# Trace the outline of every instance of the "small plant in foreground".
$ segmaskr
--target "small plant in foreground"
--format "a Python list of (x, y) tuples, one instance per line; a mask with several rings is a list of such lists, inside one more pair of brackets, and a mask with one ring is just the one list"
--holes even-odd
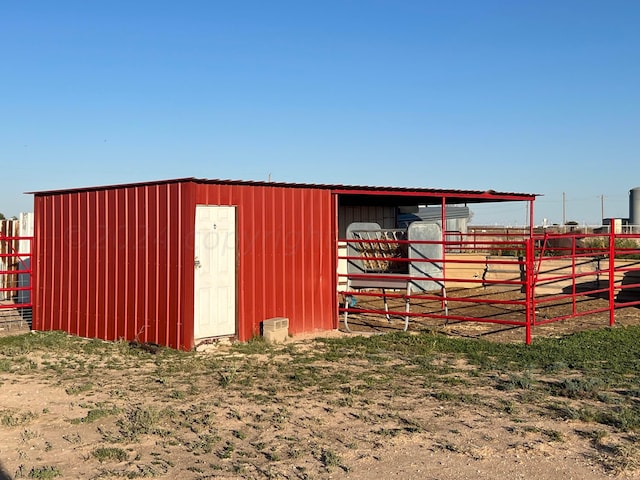
[(597, 420), (599, 423), (612, 426), (622, 431), (630, 431), (640, 429), (640, 407), (634, 405), (632, 406), (624, 406), (613, 408), (608, 411), (602, 412), (598, 415)]
[(102, 447), (94, 449), (90, 454), (101, 463), (107, 461), (114, 460), (118, 462), (122, 462), (127, 460), (128, 456), (125, 450), (120, 448), (110, 447)]
[(41, 467), (33, 467), (27, 475), (28, 478), (33, 479), (38, 479), (45, 480), (57, 478), (62, 476), (62, 473), (58, 467), (54, 466), (45, 466)]
[(232, 455), (235, 449), (235, 447), (233, 443), (228, 441), (222, 451), (218, 453), (218, 457), (222, 459), (230, 458)]
[(75, 385), (71, 387), (69, 387), (64, 391), (69, 395), (75, 395), (81, 393), (83, 393), (89, 391), (93, 388), (93, 384), (89, 382), (84, 383), (79, 385)]
[(40, 436), (38, 432), (27, 429), (25, 429), (21, 434), (21, 438), (24, 443), (25, 443)]
[(238, 367), (236, 363), (226, 366), (220, 373), (220, 378), (219, 382), (220, 386), (225, 387), (229, 386), (234, 380), (236, 376), (237, 370), (238, 372)]
[(16, 413), (9, 411), (0, 411), (0, 424), (9, 427), (13, 427), (23, 425), (29, 422), (38, 416), (34, 412), (26, 412)]
[(640, 449), (633, 443), (626, 443), (606, 447), (606, 448), (601, 447), (603, 453), (600, 459), (606, 468), (613, 474), (618, 475), (626, 472), (635, 471), (640, 468)]
[(570, 378), (564, 379), (554, 385), (553, 392), (557, 395), (573, 399), (580, 398), (596, 398), (605, 384), (602, 380), (595, 378), (581, 378)]
[(323, 449), (320, 456), (320, 460), (324, 466), (328, 469), (335, 467), (341, 467), (342, 461), (339, 455), (333, 451), (328, 449)]
[(118, 420), (117, 424), (120, 429), (120, 433), (125, 437), (129, 439), (136, 439), (139, 435), (157, 433), (157, 426), (164, 412), (159, 411), (152, 407), (137, 406), (133, 408), (126, 414), (126, 418)]
[(528, 390), (532, 388), (535, 383), (535, 379), (533, 377), (530, 372), (526, 372), (522, 375), (516, 375), (510, 374), (508, 380), (502, 382), (498, 385), (498, 389), (507, 391), (516, 390)]
[(549, 440), (549, 441), (562, 442), (564, 441), (564, 438), (561, 432), (558, 431), (553, 429), (543, 429), (542, 432)]
[(112, 409), (96, 408), (98, 409), (92, 409), (88, 411), (85, 417), (73, 419), (71, 421), (72, 424), (92, 423), (100, 419), (119, 412), (119, 410), (114, 408)]
[(604, 430), (594, 430), (590, 431), (576, 430), (576, 433), (581, 437), (590, 439), (595, 446), (601, 445), (604, 439), (607, 437), (608, 433)]

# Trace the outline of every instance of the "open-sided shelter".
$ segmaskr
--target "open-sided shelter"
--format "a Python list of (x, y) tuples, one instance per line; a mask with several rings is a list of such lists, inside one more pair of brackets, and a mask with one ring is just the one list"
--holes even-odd
[(150, 342), (186, 350), (214, 338), (231, 337), (244, 341), (260, 334), (261, 322), (274, 317), (288, 318), (290, 334), (336, 329), (339, 321), (337, 290), (338, 238), (342, 238), (351, 222), (374, 222), (394, 227), (401, 206), (440, 205), (444, 214), (447, 205), (487, 202), (527, 201), (532, 219), (535, 195), (504, 192), (413, 188), (301, 184), (185, 178), (165, 181), (35, 192), (34, 313), (33, 327), (37, 330), (62, 330), (79, 336), (109, 340), (123, 339)]

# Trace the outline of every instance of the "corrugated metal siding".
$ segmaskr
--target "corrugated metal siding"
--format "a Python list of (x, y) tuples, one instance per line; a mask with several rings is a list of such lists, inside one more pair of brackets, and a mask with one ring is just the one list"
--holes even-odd
[(106, 339), (136, 339), (186, 349), (193, 348), (193, 286), (195, 204), (237, 206), (238, 270), (238, 339), (247, 340), (260, 333), (260, 322), (271, 317), (288, 317), (292, 334), (337, 327), (335, 284), (335, 213), (333, 196), (329, 190), (251, 185), (203, 184), (186, 181), (111, 188), (35, 194), (36, 271), (34, 328), (41, 330), (62, 330), (82, 336)]
[(81, 336), (112, 340), (125, 338), (189, 349), (193, 346), (192, 319), (185, 316), (183, 301), (190, 284), (182, 280), (192, 278), (193, 261), (182, 248), (185, 233), (192, 230), (191, 214), (193, 202), (190, 192), (192, 184), (169, 183), (133, 187), (83, 191), (57, 194), (35, 194), (36, 271), (34, 328), (41, 330), (64, 330)]
[(207, 184), (197, 184), (196, 204), (237, 206), (238, 270), (238, 336), (240, 340), (247, 340), (260, 333), (260, 322), (271, 317), (288, 317), (291, 334), (336, 327), (335, 301), (335, 260), (334, 243), (335, 227), (332, 195), (330, 191), (307, 188), (288, 188), (279, 186)]
[(379, 224), (383, 228), (393, 229), (397, 227), (396, 222), (396, 207), (370, 205), (364, 206), (345, 206), (343, 205), (339, 207), (339, 227), (338, 234), (340, 239), (345, 239), (347, 227), (352, 223), (357, 222), (374, 222)]
[[(34, 328), (42, 330), (60, 329), (82, 336), (109, 339), (135, 339), (186, 349), (193, 348), (194, 312), (194, 250), (195, 204), (237, 206), (238, 276), (238, 338), (245, 341), (258, 334), (262, 320), (274, 317), (288, 317), (292, 334), (337, 327), (336, 219), (340, 218), (340, 237), (351, 221), (376, 220), (384, 227), (395, 227), (395, 201), (402, 196), (426, 197), (460, 192), (455, 198), (471, 196), (474, 200), (503, 199), (523, 200), (536, 197), (486, 192), (386, 188), (380, 191), (365, 187), (330, 186), (188, 179), (35, 193), (35, 249)], [(349, 202), (338, 209), (337, 196), (347, 197)]]

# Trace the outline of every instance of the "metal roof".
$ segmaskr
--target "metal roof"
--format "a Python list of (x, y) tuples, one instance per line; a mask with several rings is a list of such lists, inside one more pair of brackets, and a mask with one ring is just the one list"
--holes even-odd
[(440, 199), (444, 197), (451, 202), (467, 203), (511, 201), (521, 201), (535, 199), (539, 194), (508, 192), (500, 192), (492, 190), (478, 190), (444, 189), (417, 187), (372, 186), (339, 184), (323, 184), (278, 182), (224, 179), (209, 179), (189, 177), (183, 178), (120, 184), (25, 192), (36, 195), (51, 195), (100, 190), (191, 182), (195, 183), (268, 187), (295, 188), (304, 188), (330, 190), (335, 193), (347, 196), (346, 203), (360, 203), (373, 196), (393, 197), (386, 199), (397, 203), (398, 201), (407, 203), (407, 197), (420, 197), (424, 200), (431, 198), (435, 200), (427, 203), (436, 203), (435, 198)]

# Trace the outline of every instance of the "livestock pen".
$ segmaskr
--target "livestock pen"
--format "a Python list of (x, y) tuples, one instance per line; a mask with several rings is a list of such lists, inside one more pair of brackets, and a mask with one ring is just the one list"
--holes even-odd
[[(265, 332), (265, 326), (277, 321), (283, 337), (352, 327), (381, 317), (388, 326), (400, 316), (402, 329), (413, 329), (424, 321), (493, 323), (525, 328), (528, 343), (534, 326), (606, 307), (589, 308), (582, 300), (603, 297), (612, 320), (617, 307), (635, 305), (637, 238), (613, 234), (562, 238), (534, 231), (534, 194), (508, 192), (352, 185), (326, 185), (185, 178), (128, 184), (34, 192), (33, 297), (33, 327), (38, 330), (61, 330), (89, 338), (138, 340), (188, 350), (225, 338), (246, 341)], [(525, 206), (530, 227), (503, 234), (468, 231), (467, 216), (471, 205), (511, 202)], [(550, 310), (557, 303), (568, 306), (568, 313)]]
[[(640, 234), (570, 232), (566, 233), (536, 232), (531, 227), (514, 232), (445, 232), (418, 239), (397, 230), (391, 239), (388, 230), (369, 225), (366, 233), (352, 234), (341, 240), (349, 246), (347, 254), (339, 257), (351, 267), (340, 274), (344, 278), (340, 311), (346, 329), (383, 329), (401, 319), (400, 327), (405, 330), (472, 322), (524, 329), (524, 342), (531, 343), (533, 329), (537, 326), (586, 317), (606, 318), (606, 325), (615, 325), (616, 311), (623, 308), (640, 306)], [(429, 251), (428, 255), (415, 253)]]
[[(189, 350), (226, 338), (246, 341), (278, 327), (278, 338), (338, 329), (340, 325), (341, 266), (342, 239), (351, 223), (377, 223), (385, 228), (396, 228), (404, 213), (420, 215), (422, 205), (433, 210), (424, 219), (432, 223), (416, 232), (418, 240), (435, 238), (432, 234), (440, 230), (434, 216), (462, 229), (466, 206), (482, 203), (516, 202), (532, 211), (536, 194), (491, 191), (351, 185), (324, 185), (213, 179), (183, 178), (179, 179), (34, 192), (34, 250), (33, 325), (36, 330), (61, 330), (81, 336), (109, 340), (127, 339)], [(437, 245), (423, 244), (412, 249), (412, 255), (436, 257)], [(409, 295), (424, 294), (431, 282), (411, 282)], [(412, 266), (420, 276), (420, 266), (416, 260)]]

